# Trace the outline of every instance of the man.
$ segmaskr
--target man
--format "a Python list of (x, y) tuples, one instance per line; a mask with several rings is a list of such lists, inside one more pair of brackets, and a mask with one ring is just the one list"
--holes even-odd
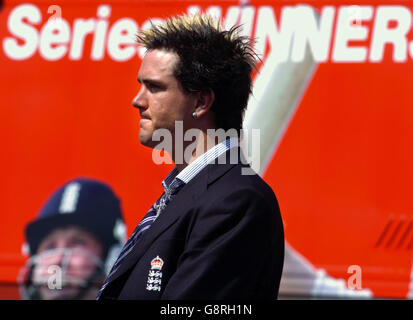
[[(221, 30), (218, 22), (207, 16), (182, 16), (169, 19), (165, 23), (141, 32), (138, 37), (138, 43), (147, 49), (138, 76), (141, 87), (132, 105), (139, 109), (141, 117), (139, 124), (139, 139), (142, 144), (151, 148), (159, 148), (159, 132), (170, 132), (173, 143), (163, 143), (163, 148), (169, 152), (177, 167), (162, 181), (165, 191), (137, 227), (122, 251), (100, 291), (97, 299), (273, 299), (277, 297), (284, 256), (284, 241), (282, 221), (275, 195), (269, 186), (257, 175), (242, 174), (248, 167), (238, 159), (234, 164), (232, 154), (240, 155), (237, 136), (216, 142), (216, 130), (239, 133), (242, 126), (242, 118), (251, 90), (251, 73), (255, 65), (255, 54), (250, 45), (250, 39), (239, 36), (237, 27), (227, 31)], [(178, 136), (180, 128), (195, 138), (195, 142)], [(192, 153), (185, 152), (191, 147)]]
[(18, 278), (23, 299), (49, 300), (64, 299), (94, 299), (107, 274), (118, 255), (125, 241), (126, 233), (119, 200), (108, 185), (96, 180), (81, 178), (70, 181), (54, 192), (40, 211), (37, 219), (27, 225), (26, 230), (27, 248), (31, 257), (21, 271)]

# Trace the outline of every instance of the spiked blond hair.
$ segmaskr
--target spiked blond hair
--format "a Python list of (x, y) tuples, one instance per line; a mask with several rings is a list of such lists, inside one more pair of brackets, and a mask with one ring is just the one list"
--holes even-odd
[(138, 45), (145, 47), (148, 51), (159, 49), (173, 52), (178, 55), (179, 61), (174, 67), (174, 74), (186, 93), (212, 89), (215, 95), (215, 99), (212, 109), (215, 116), (216, 127), (226, 130), (233, 128), (239, 130), (242, 126), (242, 117), (247, 104), (252, 85), (251, 74), (256, 65), (258, 58), (252, 47), (253, 40), (240, 34), (240, 26), (234, 26), (227, 31), (222, 29), (220, 20), (204, 14), (205, 15), (182, 15), (168, 18), (161, 24), (152, 24), (150, 29), (140, 31), (136, 39)]

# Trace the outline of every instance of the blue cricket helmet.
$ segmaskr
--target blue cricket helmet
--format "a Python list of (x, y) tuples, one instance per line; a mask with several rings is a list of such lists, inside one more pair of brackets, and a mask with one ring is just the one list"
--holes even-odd
[(108, 253), (109, 248), (115, 245), (122, 246), (125, 240), (126, 234), (126, 229), (122, 214), (120, 201), (109, 185), (94, 179), (82, 178), (77, 178), (66, 183), (51, 195), (39, 212), (35, 220), (30, 223), (26, 226), (25, 233), (29, 249), (30, 256), (36, 254), (38, 247), (41, 242), (50, 232), (59, 227), (78, 226), (88, 231), (92, 234), (103, 244), (105, 257)]

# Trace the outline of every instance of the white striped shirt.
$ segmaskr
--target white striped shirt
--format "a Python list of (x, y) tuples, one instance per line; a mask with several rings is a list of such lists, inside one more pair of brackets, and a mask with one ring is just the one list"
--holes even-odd
[(165, 191), (169, 189), (169, 187), (176, 183), (175, 179), (178, 179), (182, 181), (186, 184), (190, 181), (203, 169), (210, 163), (217, 159), (220, 155), (224, 153), (230, 149), (238, 146), (238, 137), (233, 137), (219, 143), (201, 155), (197, 158), (180, 172), (179, 173), (177, 167), (174, 168), (162, 182)]

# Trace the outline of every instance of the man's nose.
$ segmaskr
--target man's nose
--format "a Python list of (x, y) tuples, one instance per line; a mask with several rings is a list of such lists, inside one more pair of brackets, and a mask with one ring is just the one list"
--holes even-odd
[(146, 100), (144, 96), (143, 88), (142, 87), (134, 98), (132, 102), (132, 106), (139, 109), (145, 109), (147, 108), (147, 104)]
[(61, 266), (64, 258), (64, 252), (60, 251), (61, 252), (57, 252), (55, 256), (54, 255), (53, 264), (60, 266)]
[(54, 249), (47, 252), (41, 257), (41, 260), (44, 264), (49, 265), (54, 265), (61, 266), (64, 259), (65, 254), (65, 250), (61, 248), (57, 248), (59, 249)]

